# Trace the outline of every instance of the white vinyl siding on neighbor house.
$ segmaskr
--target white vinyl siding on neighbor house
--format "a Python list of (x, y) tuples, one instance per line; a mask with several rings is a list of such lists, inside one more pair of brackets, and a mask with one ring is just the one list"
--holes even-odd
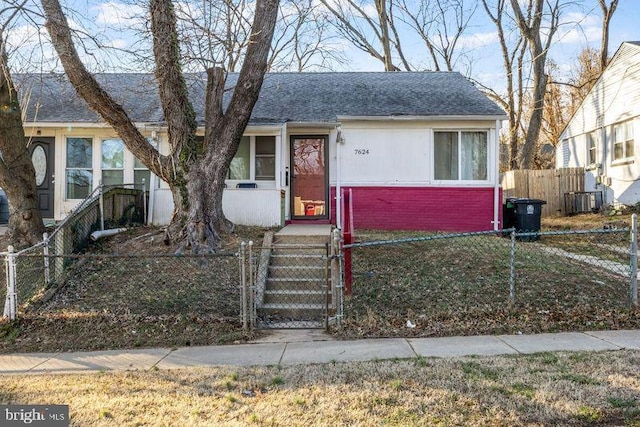
[[(600, 77), (574, 114), (560, 137), (562, 141), (568, 141), (569, 153), (565, 153), (564, 143), (559, 145), (556, 152), (558, 157), (562, 156), (562, 162), (557, 161), (557, 166), (578, 167), (585, 167), (585, 191), (602, 191), (605, 203), (620, 203), (632, 206), (640, 201), (640, 162), (635, 160), (639, 150), (635, 148), (636, 123), (640, 115), (640, 81), (637, 77), (640, 73), (640, 45), (636, 42), (625, 42), (619, 48)], [(594, 162), (593, 150), (589, 137), (596, 141)], [(592, 132), (596, 133), (596, 139), (588, 135)]]

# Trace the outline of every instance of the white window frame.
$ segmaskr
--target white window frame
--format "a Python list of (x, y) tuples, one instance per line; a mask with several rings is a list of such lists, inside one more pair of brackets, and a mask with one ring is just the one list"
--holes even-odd
[[(585, 164), (588, 166), (595, 165), (597, 162), (597, 152), (599, 139), (599, 135), (602, 130), (595, 130), (586, 134), (586, 158)], [(593, 160), (592, 162), (591, 155), (592, 150), (593, 152)]]
[[(64, 200), (83, 200), (84, 198), (81, 199), (71, 198), (68, 197), (68, 191), (67, 172), (70, 170), (83, 170), (91, 172), (91, 185), (88, 190), (88, 195), (91, 194), (94, 188), (95, 184), (94, 157), (95, 138), (91, 136), (77, 136), (65, 135), (65, 162), (64, 185)], [(82, 168), (76, 167), (69, 167), (68, 162), (68, 143), (69, 139), (83, 139), (91, 141), (91, 166)]]
[[(491, 182), (491, 158), (492, 154), (491, 139), (491, 132), (487, 129), (476, 129), (472, 128), (466, 129), (442, 129), (438, 128), (432, 130), (431, 159), (431, 178), (434, 183), (441, 184), (452, 184), (463, 185), (486, 184)], [(486, 136), (486, 179), (482, 180), (464, 180), (460, 178), (462, 171), (462, 133), (484, 133)], [(436, 133), (457, 133), (458, 139), (458, 179), (448, 180), (436, 179), (435, 150), (435, 137)]]
[(273, 179), (256, 179), (256, 157), (267, 157), (267, 155), (256, 155), (256, 137), (270, 137), (274, 139), (274, 152), (273, 157), (275, 162), (277, 158), (277, 150), (278, 136), (271, 134), (257, 134), (255, 135), (242, 135), (249, 138), (249, 177), (246, 179), (233, 179), (227, 178), (226, 181), (228, 188), (234, 188), (238, 183), (251, 182), (255, 183), (259, 186), (262, 183), (271, 183), (275, 185), (277, 173), (277, 165), (276, 163), (275, 173)]
[[(611, 152), (612, 164), (624, 164), (634, 160), (635, 153), (635, 146), (634, 147), (633, 153), (629, 154), (627, 148), (627, 143), (630, 142), (635, 145), (634, 130), (634, 120), (627, 120), (627, 121), (616, 123), (611, 126), (611, 139), (612, 143), (611, 148)], [(622, 152), (622, 156), (617, 158), (615, 149), (618, 144), (621, 145)], [(621, 140), (618, 140), (618, 132), (615, 131), (620, 127), (622, 127), (622, 132), (623, 136)]]
[[(100, 149), (100, 173), (101, 181), (104, 185), (104, 175), (103, 177), (105, 171), (122, 171), (122, 181), (120, 184), (126, 184), (126, 169), (127, 163), (126, 159), (127, 155), (127, 148), (122, 139), (117, 137), (107, 137), (101, 138)], [(122, 145), (122, 168), (103, 168), (103, 157), (104, 153), (103, 151), (105, 141), (119, 141)]]

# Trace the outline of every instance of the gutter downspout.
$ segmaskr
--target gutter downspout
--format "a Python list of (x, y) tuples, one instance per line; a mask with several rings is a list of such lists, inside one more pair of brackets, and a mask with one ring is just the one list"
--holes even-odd
[(337, 127), (336, 142), (336, 228), (342, 229), (342, 209), (341, 186), (341, 146), (343, 141), (341, 125), (339, 123)]
[(494, 171), (495, 175), (494, 180), (494, 211), (493, 228), (495, 232), (501, 228), (500, 218), (499, 214), (500, 214), (501, 203), (500, 196), (500, 172), (499, 174), (500, 166), (500, 157), (499, 134), (501, 126), (501, 120), (496, 120), (495, 128), (494, 141), (494, 166), (495, 164)]

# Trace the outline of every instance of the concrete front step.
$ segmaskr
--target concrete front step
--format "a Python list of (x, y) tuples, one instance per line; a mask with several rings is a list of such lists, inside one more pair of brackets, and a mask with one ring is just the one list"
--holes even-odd
[(268, 278), (290, 278), (294, 277), (311, 278), (324, 279), (326, 268), (324, 265), (311, 265), (307, 266), (291, 265), (271, 265), (268, 269)]
[(264, 304), (281, 304), (283, 307), (296, 306), (300, 304), (310, 305), (321, 304), (325, 303), (330, 296), (325, 291), (319, 290), (314, 291), (306, 290), (288, 290), (267, 290), (264, 294)]
[(331, 241), (331, 237), (328, 233), (325, 237), (325, 235), (314, 236), (288, 235), (280, 235), (276, 234), (274, 237), (274, 243), (307, 245), (310, 244), (323, 245), (328, 243)]
[(307, 291), (312, 292), (322, 290), (326, 283), (324, 279), (312, 279), (306, 280), (295, 278), (279, 278), (277, 279), (267, 279), (265, 292), (272, 291), (284, 291), (288, 290), (297, 291)]
[(323, 325), (327, 307), (327, 299), (332, 297), (325, 288), (328, 284), (326, 276), (327, 272), (327, 252), (330, 235), (318, 236), (284, 235), (276, 235), (271, 245), (269, 265), (266, 271), (266, 279), (262, 296), (262, 301), (258, 302), (258, 321), (270, 328), (280, 324), (284, 327), (297, 327), (292, 325), (306, 324)]
[(306, 268), (311, 267), (326, 267), (327, 261), (325, 256), (319, 255), (292, 255), (294, 254), (282, 255), (272, 254), (270, 261), (270, 267), (302, 267)]
[(326, 312), (326, 304), (297, 304), (269, 303), (261, 305), (258, 309), (257, 317), (269, 317), (276, 322), (278, 319), (297, 320), (318, 320), (323, 319)]

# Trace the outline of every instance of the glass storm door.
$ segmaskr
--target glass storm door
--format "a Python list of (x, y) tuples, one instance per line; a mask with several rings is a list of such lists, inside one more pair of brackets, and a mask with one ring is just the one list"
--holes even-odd
[(296, 219), (328, 219), (328, 178), (326, 161), (327, 157), (327, 136), (293, 136), (291, 140), (291, 163), (292, 167), (291, 180), (291, 218)]

